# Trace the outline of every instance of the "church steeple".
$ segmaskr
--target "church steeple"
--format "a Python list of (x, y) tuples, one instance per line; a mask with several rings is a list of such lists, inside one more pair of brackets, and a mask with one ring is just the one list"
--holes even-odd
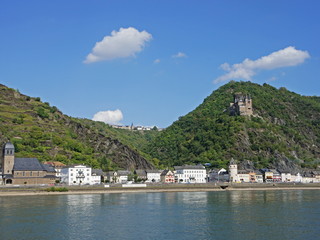
[(14, 158), (15, 150), (14, 145), (10, 142), (9, 142), (5, 144), (3, 151), (2, 168), (2, 173), (5, 174), (12, 174), (14, 163)]

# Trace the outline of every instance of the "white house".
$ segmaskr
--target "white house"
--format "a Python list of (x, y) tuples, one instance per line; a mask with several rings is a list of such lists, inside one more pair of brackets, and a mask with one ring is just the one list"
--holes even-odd
[(128, 181), (128, 177), (130, 174), (130, 172), (125, 170), (118, 170), (117, 173), (117, 179), (119, 183), (127, 183)]
[(206, 170), (204, 166), (200, 165), (185, 165), (183, 166), (176, 166), (174, 167), (175, 171), (175, 178), (178, 183), (205, 183), (206, 181)]
[(292, 182), (292, 177), (290, 172), (288, 171), (279, 171), (281, 175), (281, 181), (284, 182)]
[(147, 179), (146, 182), (160, 182), (161, 180), (161, 172), (158, 170), (146, 170), (147, 175)]
[(239, 181), (244, 183), (248, 183), (252, 181), (250, 181), (250, 176), (249, 171), (245, 170), (238, 170), (237, 174), (238, 178)]
[(93, 184), (92, 177), (92, 171), (91, 167), (88, 167), (84, 165), (70, 165), (72, 166), (67, 166), (61, 169), (61, 183), (64, 183), (68, 185), (83, 185), (88, 184), (86, 185), (91, 185)]

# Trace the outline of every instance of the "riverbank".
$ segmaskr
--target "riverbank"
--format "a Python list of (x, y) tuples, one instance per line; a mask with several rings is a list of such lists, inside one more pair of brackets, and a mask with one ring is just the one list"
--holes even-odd
[(113, 186), (109, 187), (99, 186), (65, 186), (69, 190), (64, 192), (52, 191), (47, 191), (48, 187), (32, 187), (28, 186), (18, 187), (0, 187), (0, 197), (5, 196), (21, 196), (44, 195), (54, 195), (77, 194), (96, 194), (119, 193), (143, 193), (166, 192), (200, 192), (223, 191), (250, 191), (273, 190), (320, 190), (320, 183), (300, 184), (289, 183), (261, 184), (237, 184), (219, 183), (221, 184), (213, 183), (209, 183), (205, 184), (152, 184), (142, 188), (124, 188), (118, 185)]

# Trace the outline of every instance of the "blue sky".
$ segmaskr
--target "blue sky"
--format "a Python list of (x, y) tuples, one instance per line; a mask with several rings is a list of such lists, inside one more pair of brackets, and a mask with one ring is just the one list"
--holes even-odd
[(0, 44), (0, 83), (16, 89), (27, 95), (37, 97), (57, 107), (66, 114), (75, 117), (103, 120), (115, 123), (167, 127), (180, 116), (184, 115), (191, 111), (216, 89), (231, 80), (249, 80), (261, 84), (266, 82), (276, 87), (283, 86), (292, 91), (305, 95), (319, 95), (320, 89), (319, 79), (320, 73), (320, 1), (271, 0), (267, 1), (257, 0), (232, 1), (212, 0), (208, 1), (168, 0), (155, 1), (151, 0), (139, 1), (77, 0), (33, 1), (2, 0), (0, 4), (0, 27), (1, 31)]

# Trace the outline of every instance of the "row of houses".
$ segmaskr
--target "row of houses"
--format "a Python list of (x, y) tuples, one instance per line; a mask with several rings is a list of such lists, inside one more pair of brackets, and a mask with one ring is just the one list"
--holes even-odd
[[(167, 170), (145, 170), (139, 169), (132, 172), (124, 170), (113, 171), (103, 172), (99, 169), (91, 169), (90, 167), (83, 165), (74, 165), (70, 166), (65, 166), (57, 170), (60, 174), (61, 183), (64, 183), (70, 185), (89, 184), (87, 185), (99, 184), (102, 182), (118, 184), (116, 183), (126, 183), (130, 181), (136, 182), (155, 183), (205, 183), (207, 178), (206, 170), (204, 166), (200, 165), (193, 166), (191, 165), (178, 166), (174, 167), (175, 171)], [(99, 179), (99, 175), (100, 177), (100, 182)]]
[(14, 158), (15, 151), (13, 143), (7, 143), (4, 148), (2, 160), (2, 166), (0, 170), (0, 184), (26, 184), (31, 185), (46, 184), (50, 185), (58, 182), (69, 185), (94, 185), (106, 182), (113, 183), (127, 183), (128, 181), (152, 183), (205, 183), (209, 181), (220, 181), (236, 183), (262, 183), (289, 182), (316, 183), (320, 182), (320, 171), (312, 170), (299, 173), (292, 173), (275, 169), (245, 170), (239, 170), (236, 162), (232, 159), (230, 163), (228, 171), (224, 169), (208, 171), (203, 165), (191, 165), (175, 166), (173, 170), (136, 170), (132, 172), (123, 170), (104, 172), (100, 169), (93, 169), (88, 166), (80, 164), (66, 166), (59, 162), (49, 162), (41, 163), (37, 158)]
[(112, 171), (104, 172), (100, 169), (93, 169), (89, 166), (78, 164), (67, 166), (62, 165), (57, 162), (46, 162), (46, 164), (51, 166), (54, 169), (56, 180), (63, 184), (72, 185), (94, 185), (104, 183), (126, 183), (130, 181), (136, 182), (155, 183), (206, 183), (206, 169), (201, 165), (191, 166), (193, 165), (176, 166), (174, 171), (168, 170), (134, 170), (133, 172), (125, 170)]
[(167, 170), (136, 170), (133, 172), (123, 170), (104, 172), (100, 169), (93, 169), (87, 165), (77, 164), (66, 166), (59, 162), (48, 162), (42, 163), (36, 158), (16, 158), (14, 145), (12, 143), (8, 143), (4, 146), (1, 164), (0, 176), (0, 184), (29, 185), (37, 185), (41, 184), (50, 185), (58, 182), (69, 185), (94, 185), (106, 182), (115, 183), (125, 183), (129, 181), (157, 183), (172, 183), (176, 182), (181, 183), (202, 183), (206, 182), (206, 171), (205, 167), (201, 165), (193, 166), (187, 165), (174, 167), (175, 171)]
[(305, 171), (293, 173), (289, 171), (285, 171), (276, 169), (270, 169), (266, 168), (257, 170), (253, 169), (239, 170), (236, 162), (232, 159), (229, 165), (229, 171), (224, 169), (216, 170), (211, 170), (208, 175), (209, 181), (221, 181), (235, 183), (276, 183), (283, 182), (287, 183), (291, 182), (300, 183), (320, 183), (320, 171), (314, 170)]

